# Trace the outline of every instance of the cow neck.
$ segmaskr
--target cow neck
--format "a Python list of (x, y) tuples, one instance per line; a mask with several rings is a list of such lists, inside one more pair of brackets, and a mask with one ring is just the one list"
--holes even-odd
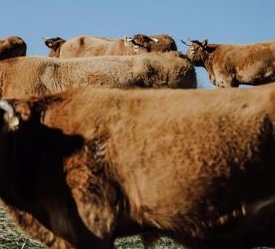
[(206, 52), (206, 55), (203, 61), (204, 61), (203, 67), (207, 70), (208, 74), (211, 74), (212, 76), (213, 72), (213, 61), (212, 63), (214, 55), (212, 53), (208, 52)]

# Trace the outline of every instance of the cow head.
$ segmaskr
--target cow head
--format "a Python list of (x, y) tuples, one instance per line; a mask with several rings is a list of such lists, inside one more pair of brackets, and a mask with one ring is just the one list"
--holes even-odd
[(132, 37), (126, 37), (125, 43), (126, 42), (130, 42), (134, 47), (134, 53), (137, 54), (144, 52), (151, 52), (151, 43), (154, 42), (159, 42), (158, 39), (141, 34), (137, 34)]
[(191, 44), (188, 44), (182, 40), (181, 39), (182, 43), (183, 43), (189, 47), (186, 53), (188, 59), (196, 66), (204, 66), (206, 60), (209, 53), (210, 51), (211, 53), (211, 48), (208, 44), (208, 40), (206, 39), (201, 41), (195, 40), (191, 40)]
[(59, 37), (55, 37), (57, 38), (41, 38), (44, 39), (44, 42), (46, 46), (50, 49), (49, 56), (50, 57), (59, 57), (61, 46), (67, 41)]
[(1, 61), (3, 59), (11, 58), (19, 56), (25, 56), (26, 54), (27, 49), (27, 45), (25, 41), (20, 37), (16, 36), (12, 36), (1, 39), (0, 40), (0, 57)]

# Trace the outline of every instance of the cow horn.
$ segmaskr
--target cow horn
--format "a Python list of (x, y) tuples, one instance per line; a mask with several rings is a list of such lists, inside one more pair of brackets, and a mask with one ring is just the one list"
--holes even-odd
[(4, 112), (5, 110), (4, 118), (8, 125), (9, 129), (14, 130), (18, 128), (19, 123), (19, 119), (15, 114), (13, 107), (7, 102), (9, 101), (4, 100), (0, 100), (0, 110), (1, 108)]
[(201, 46), (202, 44), (203, 43), (198, 40), (191, 40), (192, 43), (195, 43)]
[(181, 41), (184, 45), (188, 46), (192, 46), (191, 45), (186, 43), (186, 42), (181, 39)]
[(9, 119), (10, 118), (14, 116), (14, 110), (12, 106), (7, 102), (9, 101), (4, 100), (0, 100), (0, 109), (4, 110), (8, 115)]
[(129, 37), (125, 36), (124, 40), (125, 38), (125, 41), (129, 42), (133, 41), (133, 37)]
[(156, 38), (150, 37), (151, 40), (157, 43), (160, 41)]

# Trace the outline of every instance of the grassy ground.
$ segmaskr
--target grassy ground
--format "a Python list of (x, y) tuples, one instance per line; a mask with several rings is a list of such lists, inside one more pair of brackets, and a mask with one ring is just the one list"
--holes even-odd
[[(36, 241), (30, 238), (19, 231), (12, 222), (10, 218), (6, 214), (3, 208), (0, 207), (0, 249), (47, 249)], [(144, 248), (139, 237), (133, 235), (133, 237), (117, 239), (115, 242), (115, 249), (142, 249)], [(157, 242), (156, 247), (158, 249), (179, 249), (172, 240), (166, 238), (162, 238)], [(261, 247), (260, 249), (265, 249)]]
[[(128, 238), (117, 239), (115, 243), (115, 249), (142, 249), (144, 248), (139, 237), (135, 236)], [(171, 240), (167, 238), (161, 238), (156, 244), (156, 249), (183, 249), (183, 247), (180, 247), (180, 248)]]

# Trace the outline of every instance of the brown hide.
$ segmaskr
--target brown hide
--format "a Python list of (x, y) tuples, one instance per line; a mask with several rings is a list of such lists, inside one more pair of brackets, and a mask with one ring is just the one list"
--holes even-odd
[(0, 95), (3, 97), (23, 97), (33, 95), (43, 95), (47, 93), (51, 93), (63, 91), (67, 89), (89, 84), (95, 87), (120, 88), (196, 88), (196, 76), (194, 68), (188, 60), (178, 52), (168, 52), (166, 53), (142, 54), (134, 56), (105, 56), (85, 58), (63, 59), (44, 57), (26, 57), (16, 58), (0, 61)]
[[(157, 232), (175, 238), (184, 245), (196, 248), (245, 248), (250, 248), (268, 243), (274, 238), (274, 186), (275, 160), (274, 154), (275, 96), (275, 83), (250, 89), (228, 89), (176, 91), (172, 90), (141, 90), (97, 89), (87, 86), (62, 93), (35, 99), (9, 101), (19, 119), (19, 127), (14, 131), (0, 130), (0, 195), (7, 203), (30, 213), (54, 233), (63, 238), (78, 248), (111, 248), (114, 238), (142, 232)], [(1, 127), (7, 127), (9, 123), (3, 119), (3, 112), (0, 121)], [(271, 237), (265, 238), (261, 236), (263, 232)]]
[(25, 42), (22, 38), (15, 36), (11, 36), (9, 37), (8, 37), (0, 39), (0, 60), (4, 59), (11, 58), (19, 56), (26, 56), (27, 46)]
[(237, 87), (241, 84), (248, 85), (258, 85), (273, 82), (275, 78), (275, 41), (243, 45), (231, 44), (208, 44), (207, 40), (203, 41), (193, 41), (187, 51), (187, 56), (195, 65), (204, 67), (207, 71), (211, 82), (218, 87)]
[(107, 50), (110, 43), (114, 41), (114, 39), (110, 39), (97, 37), (85, 36), (77, 36), (66, 41), (62, 46), (60, 50), (60, 55), (59, 57), (65, 59), (63, 58), (84, 57), (97, 56), (101, 55), (105, 55)]

